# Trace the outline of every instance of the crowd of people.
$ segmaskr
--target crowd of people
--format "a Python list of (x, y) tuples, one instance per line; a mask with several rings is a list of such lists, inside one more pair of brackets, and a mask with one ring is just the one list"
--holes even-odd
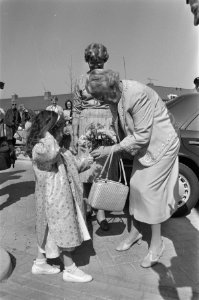
[[(25, 107), (23, 103), (18, 104), (18, 98), (14, 94), (11, 99), (11, 107), (6, 110), (6, 111), (2, 108), (0, 108), (0, 136), (1, 142), (5, 143), (5, 139), (9, 147), (10, 157), (14, 164), (17, 157), (15, 149), (17, 143), (24, 148), (26, 141), (27, 135), (33, 119), (34, 119), (37, 113), (33, 110), (29, 108)], [(72, 103), (70, 100), (66, 100), (65, 105), (65, 109), (58, 105), (58, 97), (54, 96), (51, 100), (51, 105), (47, 106), (46, 110), (54, 111), (60, 115), (64, 115), (65, 120), (68, 125), (68, 129), (70, 126), (72, 129)], [(2, 153), (2, 148), (0, 143), (0, 153)], [(6, 164), (3, 165), (1, 169), (6, 168)], [(11, 166), (8, 164), (8, 168)], [(70, 131), (72, 135), (72, 131), (70, 130)]]
[[(58, 96), (51, 97), (51, 104), (37, 114), (28, 109), (21, 103), (17, 109), (16, 99), (11, 101), (11, 107), (6, 113), (0, 110), (1, 116), (6, 127), (3, 133), (15, 145), (15, 134), (19, 127), (27, 131), (26, 151), (32, 161), (32, 165), (35, 176), (36, 228), (38, 252), (32, 267), (32, 274), (56, 274), (60, 272), (60, 267), (48, 264), (47, 259), (60, 257), (64, 265), (63, 280), (71, 282), (88, 282), (92, 280), (92, 276), (84, 272), (76, 266), (73, 260), (73, 251), (84, 241), (91, 238), (87, 227), (87, 219), (91, 213), (95, 213), (97, 221), (101, 230), (109, 231), (109, 224), (104, 210), (93, 211), (86, 203), (94, 179), (100, 174), (107, 156), (113, 151), (114, 159), (111, 166), (110, 179), (118, 181), (118, 160), (127, 157), (132, 160), (132, 171), (130, 179), (129, 208), (129, 214), (131, 218), (131, 229), (126, 239), (122, 240), (116, 248), (116, 251), (126, 251), (134, 244), (141, 241), (143, 236), (142, 223), (147, 223), (151, 230), (151, 238), (147, 255), (143, 259), (140, 265), (144, 268), (149, 268), (158, 262), (164, 251), (165, 247), (161, 232), (161, 224), (172, 216), (177, 208), (179, 198), (178, 175), (179, 170), (178, 159), (178, 153), (180, 144), (177, 128), (173, 117), (168, 111), (165, 104), (160, 97), (152, 88), (134, 80), (122, 80), (116, 71), (103, 69), (109, 57), (107, 49), (104, 45), (97, 43), (91, 43), (85, 50), (84, 57), (90, 69), (78, 79), (75, 88), (74, 99), (66, 100), (64, 109), (58, 105)], [(104, 144), (93, 147), (86, 144), (87, 151), (83, 150), (79, 141), (82, 137), (86, 137), (89, 129), (97, 127), (104, 131), (113, 133), (114, 145)]]
[[(28, 109), (22, 104), (17, 105), (17, 100), (16, 95), (13, 95), (11, 102), (11, 107), (5, 111), (0, 107), (0, 157), (1, 165), (0, 170), (2, 170), (10, 167), (11, 163), (14, 168), (15, 161), (17, 158), (15, 148), (17, 139), (20, 139), (25, 145), (26, 135), (29, 127), (35, 115), (34, 110)], [(18, 134), (19, 130), (21, 130), (23, 134)]]

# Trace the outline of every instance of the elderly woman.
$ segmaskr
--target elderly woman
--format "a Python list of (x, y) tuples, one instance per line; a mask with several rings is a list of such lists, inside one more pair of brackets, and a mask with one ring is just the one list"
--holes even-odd
[(191, 11), (193, 13), (194, 17), (194, 24), (195, 26), (199, 25), (199, 0), (186, 0), (186, 3), (190, 5)]
[[(142, 238), (140, 230), (139, 222), (147, 223), (151, 225), (152, 235), (148, 253), (141, 263), (141, 267), (150, 267), (157, 263), (165, 248), (161, 235), (161, 223), (167, 220), (175, 210), (178, 197), (178, 162), (179, 140), (177, 130), (173, 124), (174, 120), (168, 111), (164, 103), (155, 91), (148, 87), (136, 81), (128, 80), (124, 80), (120, 81), (118, 73), (111, 70), (93, 70), (90, 75), (86, 85), (88, 92), (103, 103), (109, 104), (113, 117), (113, 121), (118, 137), (118, 144), (114, 145), (114, 152), (122, 155), (127, 153), (134, 157), (133, 166), (130, 182), (129, 211), (132, 216), (132, 222), (131, 231), (126, 239), (120, 243), (116, 250), (121, 251), (127, 250), (133, 244)], [(109, 154), (112, 147), (100, 147), (90, 153), (97, 160), (107, 156)]]
[[(107, 130), (111, 129), (112, 121), (112, 115), (108, 105), (99, 101), (94, 97), (87, 92), (85, 87), (86, 81), (91, 71), (95, 69), (104, 69), (104, 64), (108, 61), (109, 55), (107, 49), (103, 44), (97, 43), (92, 43), (86, 47), (84, 55), (85, 60), (88, 64), (89, 68), (88, 72), (80, 77), (75, 87), (75, 96), (73, 100), (73, 118), (72, 122), (73, 132), (73, 138), (75, 149), (78, 150), (78, 155), (80, 156), (85, 155), (82, 150), (80, 145), (78, 145), (78, 140), (81, 136), (85, 136), (88, 129), (91, 124), (98, 127), (99, 123), (101, 127)], [(83, 172), (80, 176), (81, 180), (83, 184), (84, 192), (84, 198), (87, 198), (90, 190), (93, 179), (100, 173), (103, 164), (95, 163), (89, 171)], [(105, 212), (102, 210), (98, 210), (96, 215), (97, 221), (101, 229), (105, 231), (109, 230), (109, 225), (105, 217)], [(117, 176), (117, 170), (112, 172), (112, 168), (111, 171), (110, 178)]]

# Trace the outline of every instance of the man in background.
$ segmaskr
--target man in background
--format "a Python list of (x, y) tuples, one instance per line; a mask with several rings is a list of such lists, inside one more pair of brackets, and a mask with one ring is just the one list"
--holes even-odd
[(60, 116), (63, 115), (63, 108), (57, 104), (58, 102), (58, 98), (59, 97), (55, 96), (51, 99), (51, 105), (47, 107), (46, 106), (46, 110), (53, 111), (59, 114)]
[(4, 121), (6, 125), (6, 132), (7, 140), (13, 142), (13, 145), (15, 145), (15, 142), (14, 135), (16, 132), (21, 122), (21, 119), (19, 111), (17, 109), (17, 103), (15, 99), (13, 98), (12, 97), (11, 104), (11, 108), (6, 111), (5, 117)]
[[(3, 108), (0, 107), (0, 137), (6, 136), (5, 135), (4, 124), (5, 110), (4, 112)], [(3, 90), (4, 88), (4, 82), (0, 82), (0, 89)]]
[(199, 92), (199, 77), (197, 77), (195, 78), (193, 83), (195, 84), (195, 89), (197, 92), (198, 94)]
[(0, 106), (0, 137), (4, 137), (5, 135), (4, 119), (5, 117), (5, 112)]
[(31, 122), (34, 117), (35, 117), (35, 113), (30, 109), (28, 109), (23, 105), (25, 104), (19, 104), (19, 105), (18, 109), (20, 114), (21, 120), (21, 124), (20, 124), (23, 129), (25, 129), (25, 126), (27, 122)]
[(14, 168), (15, 160), (17, 159), (16, 157), (15, 148), (16, 140), (14, 137), (15, 133), (16, 133), (21, 122), (21, 119), (19, 111), (17, 109), (17, 103), (15, 97), (13, 97), (11, 101), (11, 108), (7, 110), (5, 115), (4, 122), (6, 125), (6, 132), (7, 142), (9, 146), (11, 162)]

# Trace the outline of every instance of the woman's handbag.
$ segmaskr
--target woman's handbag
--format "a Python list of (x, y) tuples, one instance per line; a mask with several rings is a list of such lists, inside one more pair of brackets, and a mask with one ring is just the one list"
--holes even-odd
[[(105, 162), (104, 166), (100, 174), (99, 178), (94, 181), (91, 188), (89, 196), (87, 202), (90, 206), (96, 209), (99, 209), (109, 211), (114, 211), (118, 212), (123, 210), (128, 194), (129, 188), (127, 184), (126, 177), (122, 160), (121, 159), (119, 160), (120, 172), (120, 177), (118, 182), (114, 181), (108, 179), (108, 174), (110, 167), (113, 155), (113, 151), (111, 151)], [(109, 163), (107, 173), (105, 179), (102, 179), (102, 175), (108, 162), (109, 160)], [(123, 173), (124, 183), (125, 181), (124, 185), (121, 181), (121, 173)]]

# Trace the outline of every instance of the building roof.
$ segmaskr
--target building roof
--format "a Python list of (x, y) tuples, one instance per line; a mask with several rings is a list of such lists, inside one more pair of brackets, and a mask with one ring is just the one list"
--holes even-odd
[[(178, 96), (191, 93), (195, 90), (193, 89), (187, 89), (175, 87), (171, 87), (157, 86), (152, 83), (148, 83), (147, 85), (156, 91), (159, 95), (164, 101), (168, 101), (169, 99), (169, 95), (176, 95)], [(48, 100), (44, 100), (44, 96), (42, 96), (20, 97), (16, 100), (18, 104), (23, 103), (26, 108), (29, 109), (38, 111), (44, 109), (49, 105), (50, 105), (50, 101)], [(65, 108), (65, 101), (68, 100), (72, 100), (74, 96), (73, 94), (59, 94), (61, 95), (56, 95), (58, 98), (58, 105), (63, 106), (61, 107)], [(2, 108), (6, 111), (7, 109), (11, 107), (11, 98), (7, 98), (9, 99), (0, 99), (0, 107)]]
[(170, 99), (169, 96), (176, 95), (176, 96), (180, 96), (186, 94), (193, 93), (194, 89), (187, 89), (176, 87), (171, 87), (157, 86), (151, 83), (148, 83), (147, 85), (156, 91), (159, 95), (164, 101), (168, 101)]
[[(18, 97), (17, 101), (18, 105), (22, 103), (24, 104), (24, 105), (27, 109), (36, 110), (42, 110), (44, 109), (51, 104), (50, 101), (51, 100), (44, 100), (44, 96), (43, 95), (41, 96), (22, 97)], [(63, 106), (61, 107), (65, 108), (65, 101), (67, 100), (71, 100), (73, 99), (73, 95), (71, 94), (59, 94), (61, 95), (56, 95), (58, 98), (58, 105)], [(9, 99), (0, 99), (0, 107), (6, 110), (9, 108), (11, 108), (11, 98), (7, 98)]]

